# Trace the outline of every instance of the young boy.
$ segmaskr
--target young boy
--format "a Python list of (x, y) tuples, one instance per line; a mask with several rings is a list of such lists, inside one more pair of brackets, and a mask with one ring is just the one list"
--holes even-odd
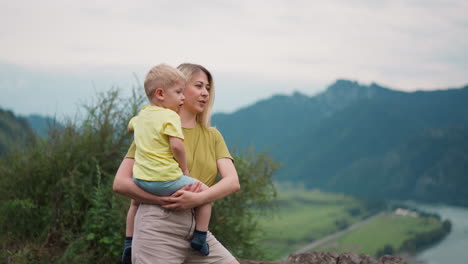
[[(169, 196), (186, 185), (195, 183), (195, 179), (188, 177), (189, 173), (186, 162), (185, 151), (183, 142), (184, 136), (182, 132), (181, 121), (177, 112), (184, 102), (184, 97), (183, 93), (186, 80), (182, 72), (165, 64), (161, 64), (154, 67), (148, 72), (144, 84), (145, 91), (151, 105), (143, 107), (137, 116), (131, 119), (128, 127), (129, 131), (134, 133), (134, 139), (136, 147), (135, 162), (133, 169), (134, 182), (144, 190), (160, 196)], [(209, 248), (206, 242), (206, 235), (211, 214), (211, 204), (209, 203), (196, 208), (196, 228), (191, 244), (192, 248), (199, 251), (203, 255), (208, 256)], [(133, 200), (127, 218), (127, 229), (133, 229), (133, 222), (138, 204)], [(122, 263), (126, 263), (125, 259), (130, 259), (131, 238), (127, 237)], [(206, 185), (202, 184), (202, 191), (208, 189)]]

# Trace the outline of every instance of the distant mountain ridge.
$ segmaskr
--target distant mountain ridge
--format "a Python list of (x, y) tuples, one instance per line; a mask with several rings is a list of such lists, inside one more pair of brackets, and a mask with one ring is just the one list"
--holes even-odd
[(36, 136), (47, 137), (50, 127), (62, 128), (62, 125), (53, 118), (45, 116), (35, 115), (36, 114), (25, 116), (15, 115), (12, 111), (0, 109), (0, 156), (3, 155), (17, 147), (23, 147), (34, 140)]
[(35, 135), (33, 131), (29, 125), (27, 119), (14, 115), (11, 111), (0, 109), (0, 157), (17, 147), (20, 147), (24, 146), (33, 140)]
[[(369, 196), (399, 199), (415, 199), (425, 201), (434, 201), (433, 193), (437, 193), (446, 202), (456, 204), (468, 205), (468, 200), (462, 188), (468, 188), (468, 148), (463, 147), (467, 146), (468, 110), (468, 86), (459, 89), (407, 92), (397, 91), (374, 84), (367, 86), (349, 80), (338, 80), (322, 93), (312, 97), (297, 93), (289, 96), (277, 95), (230, 114), (217, 114), (213, 116), (213, 124), (220, 129), (229, 144), (239, 149), (251, 146), (260, 151), (267, 150), (278, 160), (283, 163), (283, 168), (275, 177), (281, 181), (296, 181), (303, 182), (309, 187)], [(445, 135), (436, 140), (433, 136), (438, 134)], [(418, 165), (407, 163), (408, 160), (415, 161)], [(432, 182), (438, 184), (421, 184), (425, 182)]]
[(62, 128), (62, 124), (57, 121), (56, 119), (51, 117), (38, 115), (37, 114), (27, 115), (26, 118), (30, 126), (37, 134), (38, 135), (42, 137), (47, 137), (49, 130), (51, 127), (55, 127), (59, 129)]

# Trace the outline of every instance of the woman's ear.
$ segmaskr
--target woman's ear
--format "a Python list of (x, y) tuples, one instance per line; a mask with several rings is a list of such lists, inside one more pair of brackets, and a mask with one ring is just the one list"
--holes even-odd
[(160, 88), (157, 88), (154, 93), (155, 97), (159, 100), (164, 100), (164, 89)]

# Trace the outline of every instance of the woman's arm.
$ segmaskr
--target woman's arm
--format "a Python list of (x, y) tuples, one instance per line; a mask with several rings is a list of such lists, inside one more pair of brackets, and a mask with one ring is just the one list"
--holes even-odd
[(138, 187), (133, 181), (132, 177), (132, 173), (133, 167), (135, 160), (131, 158), (124, 158), (120, 165), (118, 170), (115, 176), (113, 186), (113, 191), (117, 193), (143, 203), (162, 205), (167, 204), (160, 197), (149, 193)]
[(200, 205), (218, 200), (240, 190), (240, 186), (237, 172), (232, 160), (228, 158), (222, 158), (217, 160), (217, 166), (222, 179), (210, 188), (202, 192), (196, 193), (184, 190), (179, 190), (171, 197), (161, 197), (161, 199), (168, 204), (162, 206), (167, 209), (180, 210), (184, 210), (200, 206)]
[(214, 185), (207, 190), (200, 193), (203, 197), (202, 204), (212, 202), (220, 199), (240, 190), (240, 185), (238, 175), (236, 169), (232, 160), (228, 158), (222, 158), (217, 160), (217, 166), (222, 179)]

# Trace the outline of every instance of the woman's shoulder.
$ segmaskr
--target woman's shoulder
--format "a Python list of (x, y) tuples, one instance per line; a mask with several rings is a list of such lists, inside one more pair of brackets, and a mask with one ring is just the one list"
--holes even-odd
[(223, 139), (223, 137), (220, 131), (215, 127), (208, 127), (208, 128), (201, 126), (199, 126), (200, 131), (204, 131), (202, 132), (211, 139), (216, 140)]
[(222, 136), (220, 131), (215, 127), (208, 127), (210, 128), (206, 128), (207, 132), (211, 134), (212, 136), (217, 137)]

